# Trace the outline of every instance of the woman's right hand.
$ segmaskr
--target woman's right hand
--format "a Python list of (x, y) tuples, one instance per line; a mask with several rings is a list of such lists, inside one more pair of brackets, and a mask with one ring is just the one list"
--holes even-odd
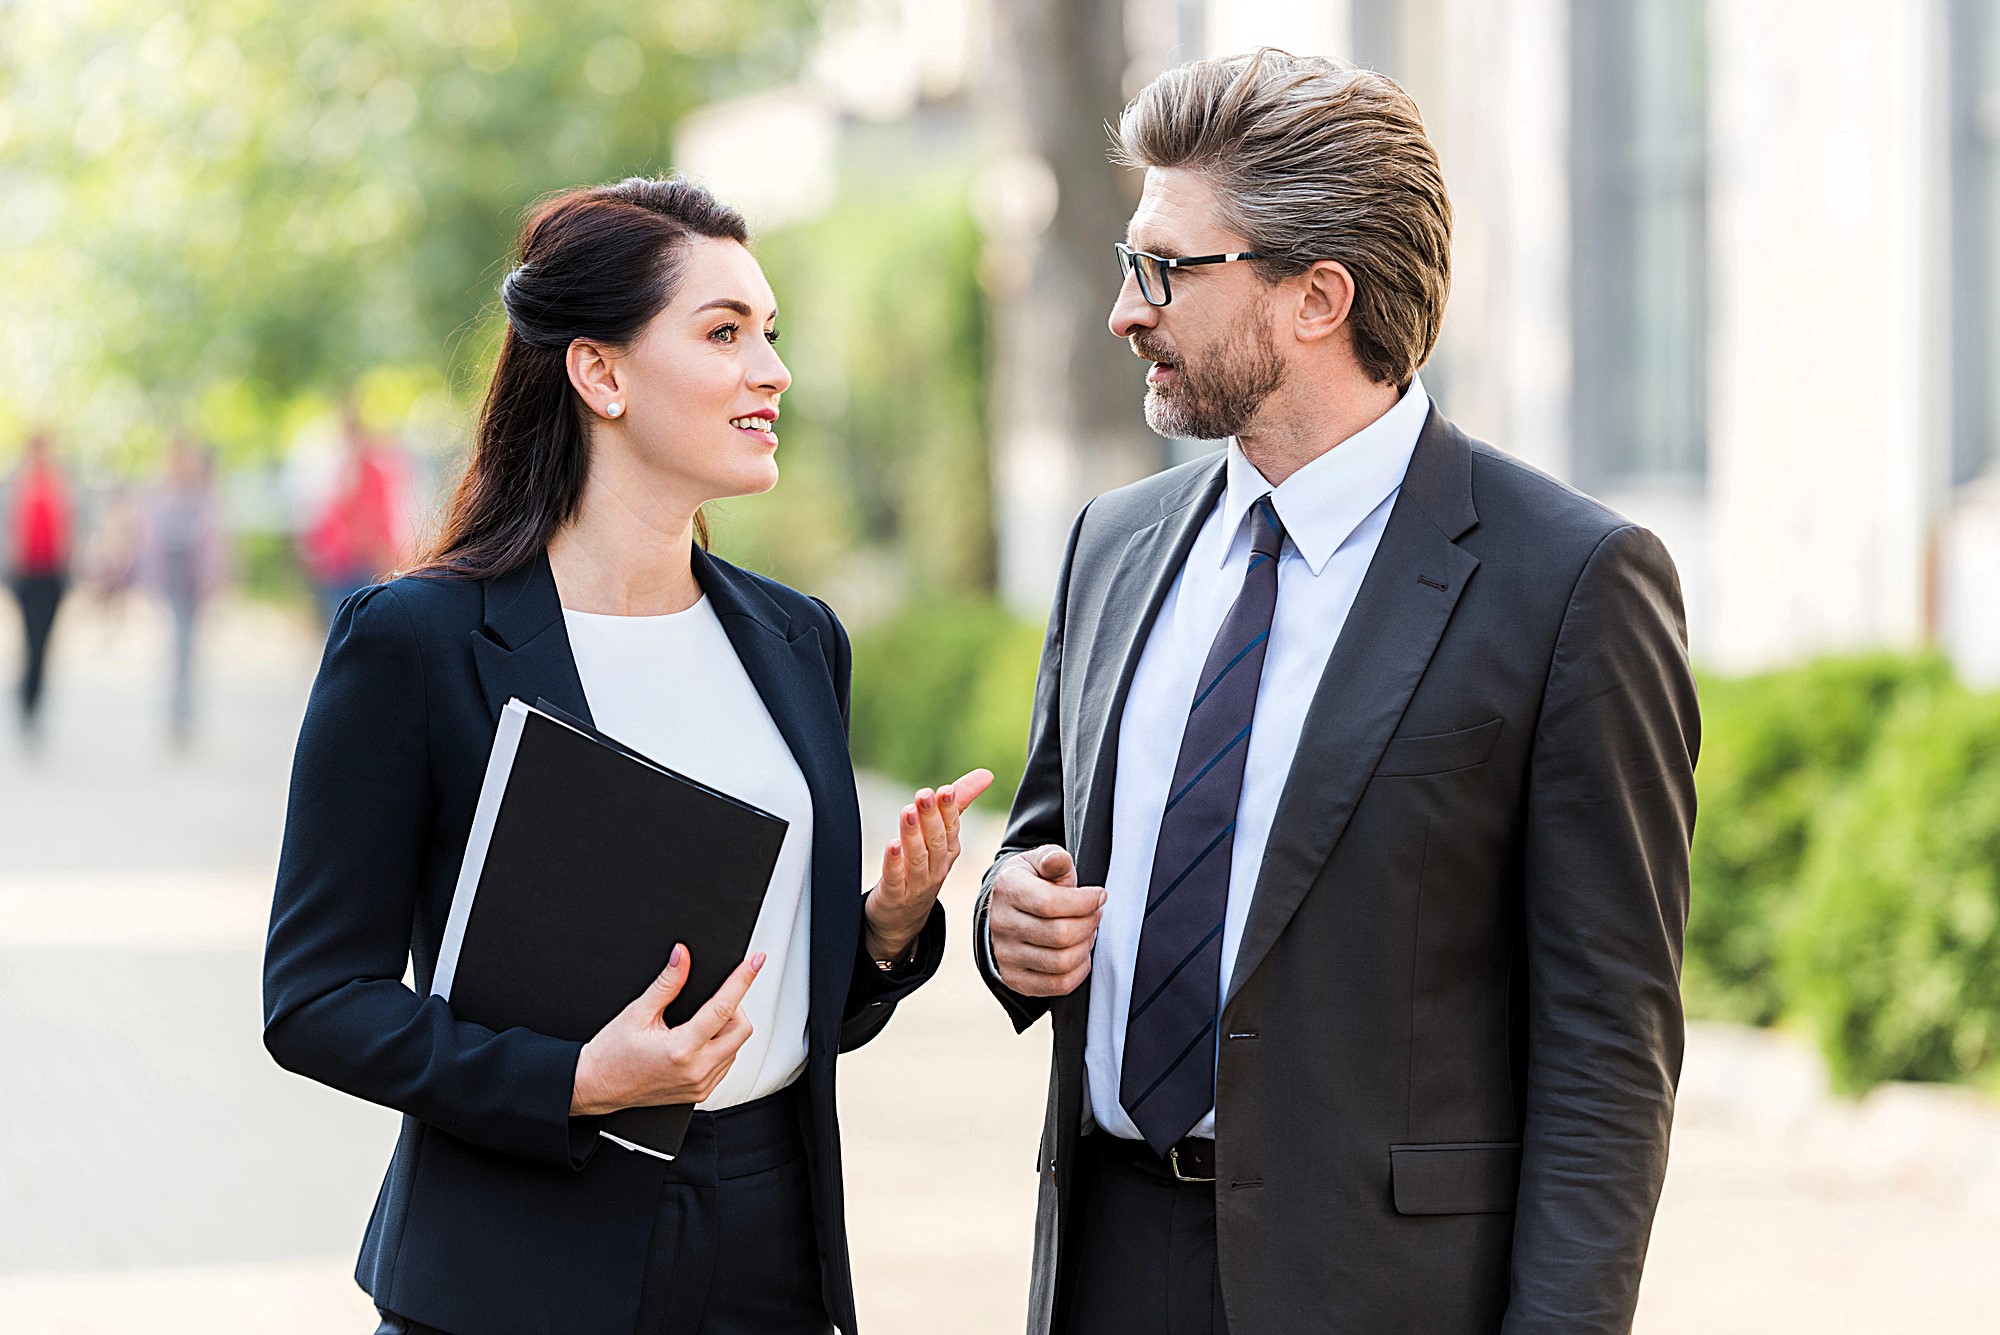
[(760, 951), (739, 965), (703, 1007), (681, 1026), (666, 1026), (662, 1013), (685, 984), (691, 959), (686, 946), (677, 943), (665, 970), (634, 1001), (584, 1045), (577, 1064), (570, 1108), (571, 1115), (606, 1114), (623, 1108), (698, 1103), (712, 1095), (753, 1030), (741, 1012), (741, 1002), (767, 957)]

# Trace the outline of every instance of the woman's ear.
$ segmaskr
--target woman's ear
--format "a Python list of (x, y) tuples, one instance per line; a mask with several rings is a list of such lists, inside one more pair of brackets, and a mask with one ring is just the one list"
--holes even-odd
[(1332, 335), (1345, 325), (1354, 298), (1355, 286), (1351, 273), (1337, 261), (1323, 260), (1314, 263), (1300, 278), (1302, 283), (1296, 317), (1297, 335), (1301, 341), (1317, 341)]
[(570, 382), (589, 409), (600, 417), (613, 418), (621, 416), (626, 406), (618, 358), (608, 348), (579, 338), (571, 343), (566, 353), (566, 366)]

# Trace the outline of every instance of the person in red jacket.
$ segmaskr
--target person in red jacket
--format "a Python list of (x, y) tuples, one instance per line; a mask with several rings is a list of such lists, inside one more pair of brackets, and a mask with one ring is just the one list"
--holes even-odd
[(38, 733), (47, 651), (56, 615), (67, 588), (72, 544), (72, 514), (67, 483), (53, 456), (46, 436), (39, 433), (30, 438), (8, 502), (8, 581), (20, 607), (24, 633), (24, 666), (19, 688), (20, 716), (24, 734), (33, 739)]
[(346, 447), (337, 478), (300, 539), (301, 559), (318, 595), (323, 614), (330, 624), (336, 609), (348, 595), (382, 577), (399, 565), (407, 554), (408, 527), (401, 498), (405, 482), (396, 452), (372, 440), (353, 411), (348, 411), (344, 425)]

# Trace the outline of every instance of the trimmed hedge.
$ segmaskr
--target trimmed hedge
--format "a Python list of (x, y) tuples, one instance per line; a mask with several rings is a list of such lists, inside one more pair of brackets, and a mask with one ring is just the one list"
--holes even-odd
[(1704, 737), (1697, 782), (1701, 803), (1693, 853), (1693, 893), (1684, 984), (1693, 1014), (1760, 1023), (1797, 1023), (1816, 1035), (1837, 1086), (1854, 1093), (1889, 1079), (2000, 1082), (2000, 695), (1969, 692), (1936, 657), (1877, 655), (1827, 659), (1788, 671), (1702, 682)]
[[(1823, 659), (1796, 669), (1739, 678), (1703, 676), (1703, 735), (1684, 988), (1691, 1014), (1757, 1024), (1798, 1023), (1817, 1034), (1836, 1082), (1852, 1091), (1888, 1079), (1969, 1080), (2000, 1085), (2000, 695), (1971, 693), (1937, 657), (1875, 654)], [(1011, 800), (1023, 763), (1042, 632), (988, 602), (915, 608), (855, 639), (854, 734), (856, 762), (918, 785), (944, 783), (978, 764), (996, 771), (996, 790), (981, 803), (998, 812)]]
[(1704, 677), (1700, 684), (1703, 741), (1697, 773), (1698, 815), (1693, 851), (1693, 887), (1684, 986), (1691, 1008), (1708, 1017), (1769, 1026), (1783, 1011), (1775, 963), (1814, 823), (1868, 757), (1882, 721), (1906, 693), (1929, 697), (1948, 682), (1948, 671), (1939, 660), (1874, 654), (1820, 660), (1796, 669), (1741, 678)]
[(1845, 792), (1823, 807), (1799, 878), (1797, 906), (1781, 944), (1779, 981), (1795, 1012), (1817, 1031), (1837, 1084), (1858, 1091), (1882, 1080), (1993, 1080), (2000, 1075), (2000, 696), (1949, 690), (1904, 695), (1888, 718), (1866, 762)]

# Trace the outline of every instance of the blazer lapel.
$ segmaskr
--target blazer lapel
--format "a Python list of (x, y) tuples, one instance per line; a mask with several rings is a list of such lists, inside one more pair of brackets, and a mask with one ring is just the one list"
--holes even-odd
[(1230, 999), (1257, 968), (1302, 902), (1337, 844), (1442, 635), (1459, 597), (1480, 562), (1454, 541), (1477, 523), (1471, 492), (1469, 444), (1433, 407), (1421, 435), (1386, 529), (1315, 692), (1277, 809), (1229, 986)]
[(520, 569), (484, 582), (484, 629), (472, 633), (474, 661), (490, 713), (496, 724), (508, 700), (516, 697), (531, 705), (542, 697), (580, 719), (593, 723), (567, 636), (559, 598), (545, 552)]
[(743, 666), (805, 778), (814, 802), (809, 1023), (815, 1047), (828, 1052), (836, 1040), (859, 945), (860, 903), (857, 869), (860, 865), (859, 812), (845, 730), (817, 628), (798, 624), (744, 572), (696, 547), (693, 568)]
[(1079, 875), (1084, 883), (1100, 883), (1108, 867), (1118, 741), (1126, 699), (1148, 633), (1203, 524), (1225, 484), (1226, 470), (1220, 457), (1211, 468), (1198, 471), (1191, 480), (1162, 499), (1162, 518), (1132, 533), (1107, 586), (1083, 671), (1078, 709), (1080, 772), (1089, 777), (1082, 791), (1080, 831), (1076, 850)]

